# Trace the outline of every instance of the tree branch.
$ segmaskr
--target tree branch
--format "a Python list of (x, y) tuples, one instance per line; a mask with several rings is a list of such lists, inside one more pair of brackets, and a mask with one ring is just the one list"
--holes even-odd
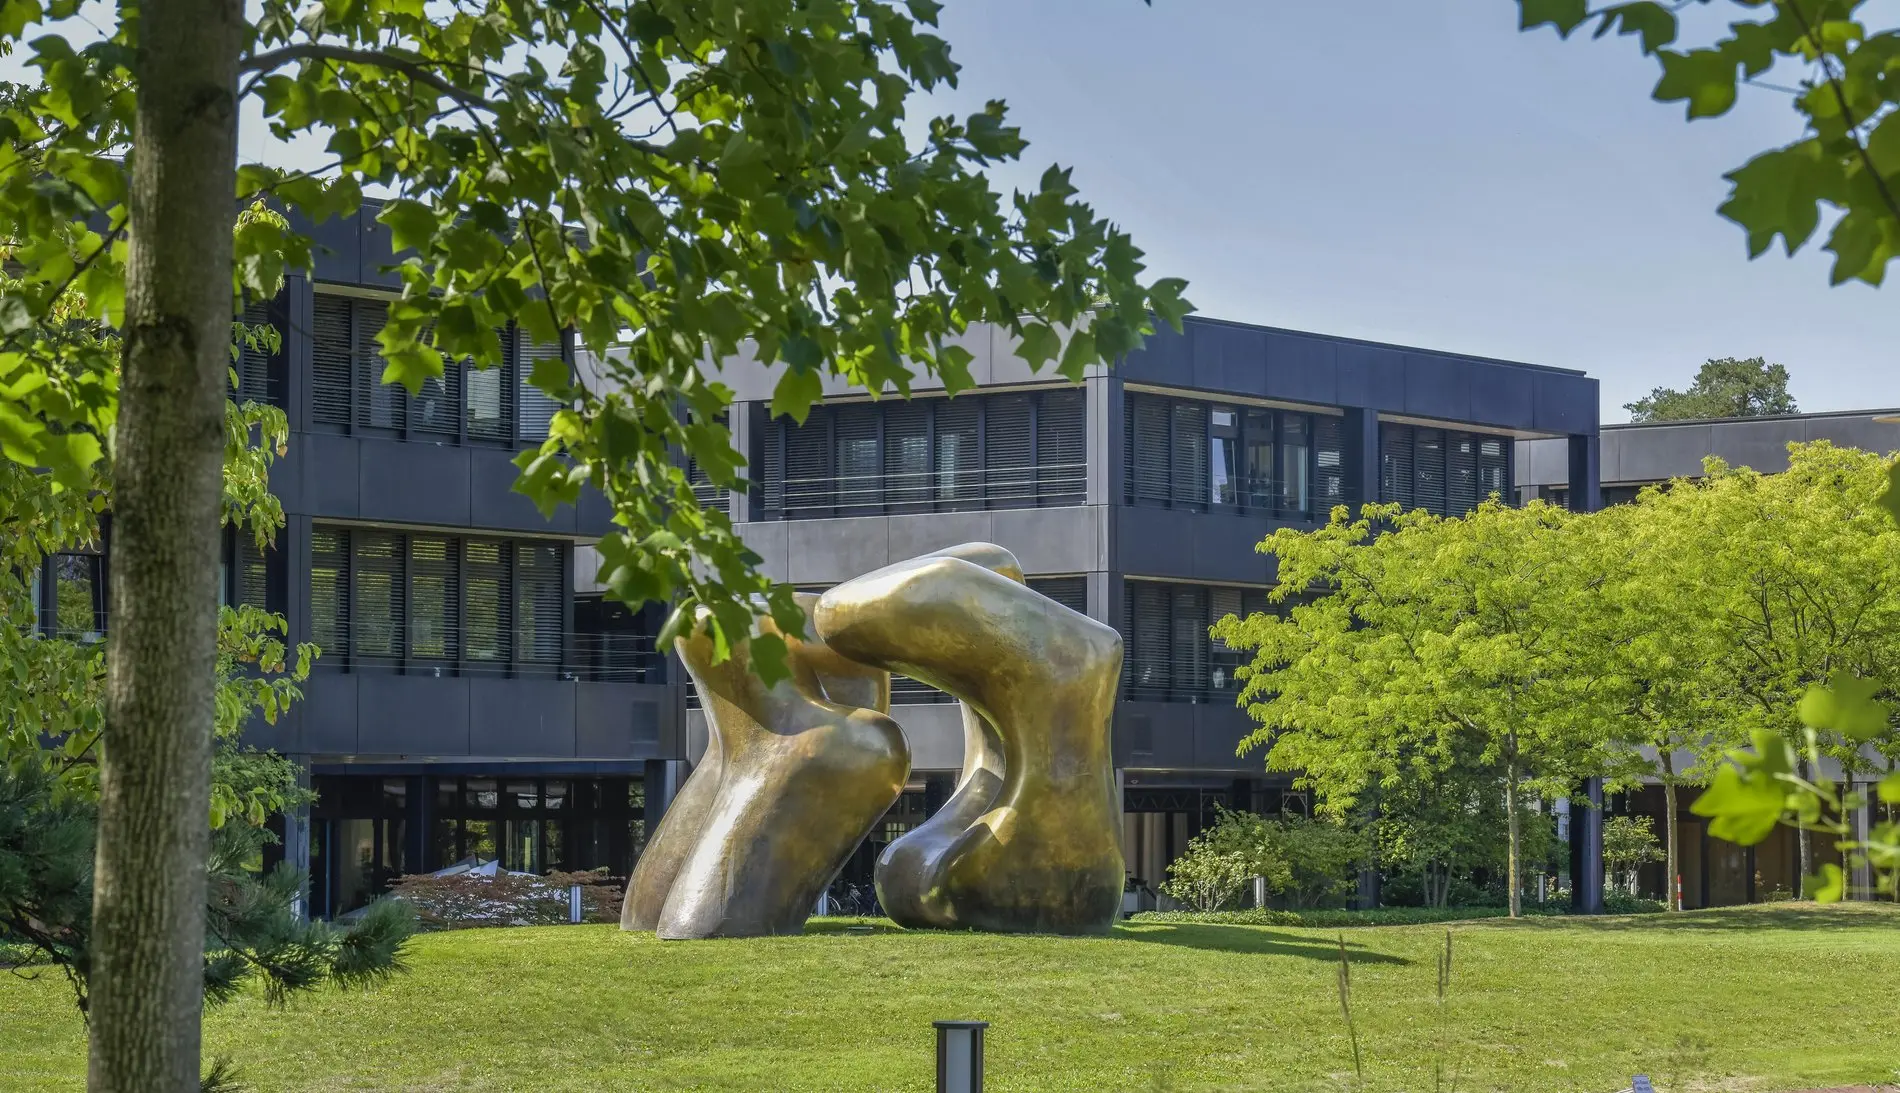
[(305, 42), (253, 55), (240, 61), (239, 73), (267, 72), (297, 60), (326, 60), (367, 65), (396, 71), (462, 104), (498, 112), (496, 103), (477, 92), (457, 86), (419, 61), (384, 51)]

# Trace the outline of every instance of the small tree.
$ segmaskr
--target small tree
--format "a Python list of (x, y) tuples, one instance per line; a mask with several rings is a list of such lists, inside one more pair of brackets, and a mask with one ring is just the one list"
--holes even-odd
[(1197, 911), (1207, 912), (1226, 908), (1238, 899), (1251, 876), (1242, 855), (1218, 846), (1208, 832), (1191, 840), (1186, 851), (1168, 866), (1169, 879), (1159, 887), (1163, 893)]
[(1631, 896), (1638, 896), (1639, 870), (1642, 865), (1665, 858), (1656, 836), (1652, 818), (1647, 816), (1625, 816), (1608, 817), (1603, 824), (1603, 857), (1606, 873), (1620, 879), (1620, 887)]
[(1790, 414), (1798, 412), (1794, 398), (1788, 393), (1789, 373), (1784, 365), (1767, 363), (1762, 357), (1744, 359), (1728, 358), (1709, 359), (1698, 371), (1690, 387), (1680, 391), (1662, 387), (1654, 388), (1649, 395), (1623, 407), (1631, 412), (1633, 422), (1652, 422)]

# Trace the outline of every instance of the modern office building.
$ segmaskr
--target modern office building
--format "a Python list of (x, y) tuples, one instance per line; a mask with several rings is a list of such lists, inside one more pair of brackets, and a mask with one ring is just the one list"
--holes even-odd
[[(1900, 410), (1868, 410), (1723, 419), (1604, 425), (1601, 431), (1600, 486), (1602, 504), (1633, 502), (1643, 486), (1702, 476), (1707, 456), (1770, 474), (1788, 469), (1788, 444), (1826, 439), (1836, 445), (1884, 453), (1900, 449)], [(1685, 788), (1678, 796), (1681, 889), (1685, 907), (1719, 906), (1753, 902), (1797, 891), (1800, 873), (1796, 833), (1782, 827), (1757, 847), (1744, 848), (1709, 835), (1705, 819), (1688, 811), (1700, 791)], [(1517, 484), (1522, 502), (1538, 496), (1565, 505), (1571, 496), (1572, 470), (1561, 447), (1544, 439), (1520, 442), (1516, 460), (1523, 473)], [(1650, 815), (1660, 836), (1666, 810), (1660, 786), (1645, 786), (1631, 793), (1614, 795), (1607, 804), (1609, 814)], [(1644, 892), (1661, 899), (1669, 881), (1662, 863), (1644, 866), (1639, 881)], [(1810, 843), (1815, 862), (1841, 861), (1827, 837), (1815, 836)], [(1873, 819), (1870, 810), (1860, 818), (1863, 825)], [(1859, 889), (1867, 887), (1865, 876), (1855, 882)]]
[[(738, 393), (729, 422), (753, 480), (749, 491), (706, 497), (725, 507), (775, 578), (820, 589), (891, 562), (962, 541), (989, 540), (1015, 551), (1035, 588), (1122, 631), (1127, 655), (1113, 729), (1130, 874), (1152, 884), (1219, 805), (1273, 812), (1309, 806), (1254, 755), (1235, 754), (1253, 724), (1235, 704), (1237, 655), (1207, 637), (1213, 619), (1262, 607), (1274, 572), (1254, 545), (1276, 527), (1315, 527), (1334, 505), (1377, 499), (1460, 513), (1494, 491), (1511, 498), (1523, 478), (1515, 442), (1532, 441), (1575, 482), (1596, 481), (1598, 383), (1576, 372), (1192, 317), (1181, 334), (1162, 333), (1117, 367), (1073, 385), (1030, 373), (997, 330), (968, 332), (975, 388), (949, 398), (925, 379), (912, 400), (871, 400), (835, 384), (802, 426), (766, 414), (775, 373), (745, 361), (723, 367), (720, 378)], [(227, 596), (285, 614), (292, 638), (323, 647), (301, 704), (275, 725), (255, 724), (250, 739), (303, 763), (319, 796), (309, 814), (286, 822), (282, 854), (311, 868), (311, 910), (329, 916), (362, 905), (392, 877), (479, 855), (518, 869), (628, 867), (706, 740), (678, 662), (653, 647), (662, 607), (632, 611), (602, 598), (590, 543), (611, 527), (598, 496), (546, 519), (513, 488), (515, 453), (542, 440), (553, 406), (523, 380), (533, 360), (574, 350), (505, 332), (508, 366), (484, 372), (454, 370), (415, 397), (383, 384), (374, 336), (395, 286), (390, 240), (370, 206), (358, 217), (311, 226), (317, 264), (248, 314), (283, 332), (282, 349), (242, 360), (241, 394), (285, 409), (292, 440), (271, 478), (289, 522), (271, 551), (227, 543)], [(948, 696), (900, 679), (893, 711), (910, 736), (913, 783), (846, 872), (863, 883), (878, 848), (930, 813), (953, 788), (961, 738)], [(79, 552), (49, 560), (42, 595), (47, 626), (81, 636), (102, 630), (106, 558)]]

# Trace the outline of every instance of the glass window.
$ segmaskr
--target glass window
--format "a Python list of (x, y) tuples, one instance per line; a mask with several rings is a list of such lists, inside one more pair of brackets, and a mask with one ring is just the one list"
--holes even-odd
[(567, 800), (569, 790), (568, 783), (562, 780), (549, 780), (544, 784), (543, 797), (544, 806), (549, 810), (562, 810)]
[(54, 635), (59, 638), (88, 643), (102, 641), (104, 628), (102, 558), (95, 554), (54, 554), (51, 559), (54, 587), (52, 610)]
[(1286, 513), (1305, 513), (1309, 507), (1309, 441), (1310, 421), (1306, 414), (1282, 413), (1279, 417), (1281, 478), (1279, 508)]
[(517, 810), (532, 811), (539, 807), (539, 791), (536, 783), (532, 781), (508, 782), (505, 792), (511, 807)]
[(465, 820), (463, 824), (462, 853), (463, 857), (474, 857), (483, 862), (496, 860), (495, 822), (490, 820)]
[(1244, 495), (1247, 507), (1262, 509), (1273, 507), (1277, 488), (1276, 478), (1277, 458), (1277, 431), (1275, 427), (1275, 412), (1264, 409), (1247, 409), (1245, 417), (1245, 439), (1246, 451)]
[(464, 617), (464, 657), (474, 661), (506, 661), (509, 656), (509, 629), (505, 621), (510, 598), (508, 593), (510, 578), (506, 547), (499, 542), (470, 540), (464, 543), (464, 572), (465, 586)]
[(398, 536), (352, 531), (354, 582), (354, 614), (356, 625), (352, 644), (356, 653), (369, 656), (395, 657), (401, 655), (402, 590), (400, 586), (401, 559)]
[(455, 659), (457, 652), (454, 614), (458, 603), (454, 554), (449, 540), (431, 537), (409, 537), (409, 586), (410, 656), (429, 659)]
[(1240, 427), (1237, 411), (1231, 407), (1216, 406), (1212, 408), (1210, 416), (1210, 503), (1216, 505), (1234, 505), (1240, 500), (1237, 490), (1240, 471), (1240, 455), (1239, 451)]
[(499, 795), (496, 782), (492, 779), (481, 779), (472, 778), (463, 780), (465, 808), (478, 811), (493, 811), (499, 807)]

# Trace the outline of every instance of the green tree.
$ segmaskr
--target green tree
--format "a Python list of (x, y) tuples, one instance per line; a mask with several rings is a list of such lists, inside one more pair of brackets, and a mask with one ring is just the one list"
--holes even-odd
[(1708, 360), (1698, 371), (1691, 385), (1684, 390), (1657, 387), (1647, 396), (1624, 406), (1635, 422), (1651, 422), (1744, 417), (1797, 413), (1796, 403), (1788, 391), (1789, 373), (1784, 365), (1767, 363), (1762, 357), (1745, 359), (1725, 358)]
[[(1030, 193), (997, 194), (984, 171), (1026, 147), (998, 101), (967, 117), (935, 117), (914, 140), (905, 121), (917, 95), (957, 80), (932, 2), (733, 0), (325, 0), (321, 3), (152, 0), (99, 15), (66, 0), (3, 0), (0, 33), (42, 80), (0, 116), (0, 238), (17, 241), (23, 285), (0, 300), (0, 449), (76, 488), (108, 453), (114, 486), (114, 617), (108, 661), (97, 869), (90, 1080), (94, 1089), (185, 1090), (198, 1081), (200, 972), (188, 958), (201, 940), (217, 626), (203, 606), (215, 598), (225, 330), (239, 289), (262, 293), (282, 270), (309, 264), (309, 243), (266, 219), (229, 231), (235, 202), (262, 195), (317, 220), (354, 210), (366, 185), (395, 194), (380, 214), (400, 251), (403, 289), (379, 338), (390, 380), (415, 389), (450, 360), (500, 361), (495, 328), (511, 320), (542, 341), (573, 329), (595, 371), (580, 378), (549, 362), (531, 380), (563, 404), (544, 447), (524, 458), (519, 488), (547, 508), (595, 487), (613, 504), (618, 531), (601, 543), (602, 579), (618, 598), (708, 606), (720, 651), (751, 630), (755, 594), (785, 629), (799, 625), (790, 589), (772, 587), (722, 515), (702, 511), (671, 449), (687, 450), (716, 487), (737, 484), (740, 464), (716, 418), (730, 394), (699, 369), (746, 346), (782, 370), (773, 410), (801, 417), (829, 373), (876, 392), (905, 392), (916, 369), (966, 387), (969, 355), (947, 339), (975, 323), (999, 323), (1024, 358), (1072, 379), (1137, 347), (1153, 316), (1179, 323), (1180, 281), (1142, 282), (1140, 252), (1052, 167)], [(294, 173), (238, 162), (237, 120), (250, 100), (279, 139), (315, 136), (332, 158), (318, 170)], [(58, 337), (53, 315), (70, 292), (122, 338), (122, 364)], [(771, 640), (756, 640), (753, 662), (781, 672)]]
[(1480, 868), (1498, 876), (1508, 870), (1509, 845), (1503, 787), (1493, 768), (1472, 760), (1455, 759), (1432, 772), (1431, 780), (1403, 779), (1385, 787), (1381, 793), (1379, 815), (1375, 826), (1380, 862), (1389, 875), (1417, 875), (1423, 906), (1448, 907), (1454, 881)]
[[(1620, 878), (1622, 889), (1633, 898), (1638, 895), (1638, 871), (1643, 864), (1664, 860), (1665, 855), (1657, 840), (1652, 819), (1646, 816), (1614, 816), (1606, 819), (1603, 826), (1603, 858), (1606, 871), (1610, 876)], [(1673, 873), (1664, 883), (1673, 889)]]
[(1763, 254), (1779, 236), (1790, 256), (1805, 244), (1827, 218), (1833, 220), (1825, 249), (1833, 253), (1832, 284), (1856, 278), (1877, 285), (1900, 248), (1900, 122), (1894, 121), (1900, 88), (1889, 73), (1900, 55), (1900, 28), (1870, 29), (1858, 18), (1867, 0), (1729, 0), (1721, 5), (1743, 17), (1703, 44), (1681, 44), (1677, 11), (1687, 4), (1649, 0), (1592, 5), (1590, 0), (1519, 0), (1521, 29), (1552, 25), (1562, 37), (1591, 24), (1598, 38), (1613, 31), (1638, 38), (1643, 54), (1656, 56), (1661, 73), (1652, 95), (1659, 102), (1685, 102), (1688, 119), (1727, 114), (1745, 85), (1759, 94), (1789, 95), (1805, 129), (1796, 141), (1760, 154), (1726, 175), (1732, 190), (1719, 211), (1745, 230), (1750, 258)]
[(1560, 536), (1572, 514), (1540, 502), (1516, 509), (1492, 500), (1463, 519), (1445, 519), (1388, 505), (1366, 505), (1357, 519), (1340, 506), (1327, 525), (1309, 533), (1282, 528), (1258, 545), (1277, 560), (1278, 581), (1271, 595), (1280, 603), (1312, 588), (1321, 594), (1284, 615), (1221, 620), (1213, 634), (1236, 648), (1256, 650), (1240, 699), (1261, 725), (1240, 747), (1265, 747), (1270, 769), (1298, 772), (1334, 816), (1349, 816), (1371, 790), (1413, 779), (1430, 783), (1455, 764), (1474, 761), (1500, 780), (1508, 838), (1507, 888), (1512, 915), (1521, 909), (1527, 802), (1567, 794), (1578, 778), (1605, 773), (1612, 756), (1595, 745), (1596, 666), (1575, 660), (1564, 628), (1581, 591)]

